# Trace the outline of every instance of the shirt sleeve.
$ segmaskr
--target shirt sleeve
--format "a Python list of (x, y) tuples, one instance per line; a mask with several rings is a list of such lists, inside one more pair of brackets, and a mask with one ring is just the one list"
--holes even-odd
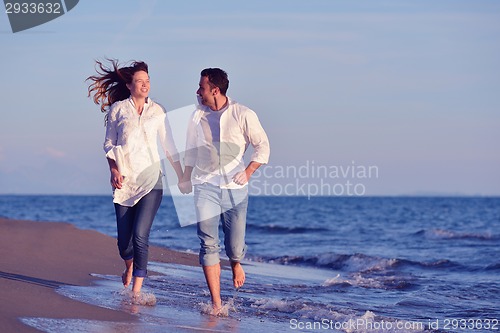
[(106, 123), (106, 131), (104, 143), (103, 147), (107, 158), (114, 160), (121, 174), (124, 176), (129, 175), (129, 171), (127, 167), (126, 161), (124, 157), (124, 153), (121, 145), (117, 145), (118, 139), (118, 133), (116, 116), (116, 112), (114, 107), (112, 106), (107, 116)]
[(197, 153), (198, 142), (196, 132), (196, 117), (197, 113), (195, 112), (189, 121), (187, 129), (186, 138), (186, 149), (184, 159), (184, 165), (187, 166), (193, 167), (196, 165)]
[(254, 161), (263, 164), (267, 164), (269, 160), (270, 154), (270, 144), (267, 135), (262, 126), (255, 112), (249, 109), (245, 117), (244, 127), (247, 138), (250, 143), (254, 149), (254, 151), (251, 157), (251, 161)]
[(106, 116), (106, 130), (104, 143), (103, 148), (106, 154), (106, 157), (108, 157), (115, 160), (115, 159), (108, 155), (116, 145), (118, 136), (116, 122), (116, 113), (113, 107), (111, 107)]
[(167, 158), (171, 158), (172, 161), (179, 161), (179, 156), (174, 140), (167, 114), (163, 108), (164, 115), (162, 123), (160, 126), (159, 136), (161, 145), (165, 152)]

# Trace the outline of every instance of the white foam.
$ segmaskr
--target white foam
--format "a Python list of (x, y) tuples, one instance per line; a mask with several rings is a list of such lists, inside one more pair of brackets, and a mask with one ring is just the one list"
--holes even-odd
[(70, 332), (74, 333), (97, 332), (130, 332), (135, 331), (144, 333), (155, 332), (153, 333), (160, 332), (159, 328), (155, 330), (148, 326), (142, 324), (114, 322), (100, 321), (81, 319), (64, 319), (42, 318), (19, 318), (23, 323), (38, 330), (48, 333)]
[(330, 276), (333, 270), (307, 267), (280, 265), (260, 262), (248, 261), (243, 261), (244, 267), (246, 272), (254, 276), (261, 276), (267, 279), (270, 278), (278, 278), (281, 282), (294, 283), (302, 283), (309, 284), (320, 283)]
[(340, 279), (340, 274), (336, 274), (338, 275), (333, 278), (329, 279), (328, 279), (323, 282), (323, 286), (329, 286), (333, 285), (346, 283), (346, 281), (342, 279)]
[(367, 310), (364, 314), (360, 315), (353, 310), (345, 309), (336, 309), (324, 307), (324, 304), (307, 303), (297, 300), (273, 299), (260, 299), (252, 304), (252, 307), (268, 311), (275, 311), (292, 314), (293, 317), (300, 318), (304, 322), (311, 320), (317, 322), (324, 322), (326, 320), (331, 320), (331, 324), (338, 329), (347, 333), (386, 333), (390, 332), (409, 333), (425, 332), (426, 329), (423, 323), (413, 322), (391, 318), (385, 318), (377, 316), (374, 312)]
[(288, 300), (270, 299), (262, 298), (264, 299), (258, 299), (250, 306), (262, 310), (271, 310), (288, 313), (293, 313), (302, 309), (307, 306), (304, 302), (295, 300), (295, 301)]
[(209, 302), (204, 303), (206, 302), (199, 303), (200, 307), (201, 313), (214, 316), (221, 317), (228, 317), (230, 312), (231, 311), (236, 312), (236, 310), (233, 299), (228, 301), (228, 302), (223, 303), (221, 308), (219, 309), (214, 309), (213, 305)]
[(391, 267), (397, 263), (397, 259), (389, 259), (373, 257), (353, 255), (347, 260), (346, 264), (346, 268), (350, 271), (359, 271), (363, 272), (372, 271), (381, 271)]
[(359, 317), (354, 317), (345, 322), (344, 331), (347, 333), (357, 332), (355, 333), (385, 333), (389, 332), (408, 333), (426, 332), (426, 329), (422, 322), (413, 322), (402, 320), (398, 320), (390, 318), (379, 318), (371, 311), (366, 311), (365, 314)]
[(153, 293), (148, 292), (144, 292), (134, 293), (131, 291), (127, 289), (123, 289), (120, 293), (123, 297), (123, 302), (126, 304), (131, 305), (154, 306), (155, 306), (157, 302), (156, 297)]
[(426, 236), (430, 238), (439, 239), (469, 239), (490, 240), (495, 239), (497, 236), (489, 232), (478, 233), (462, 232), (443, 229), (433, 229), (425, 231)]
[(340, 275), (328, 280), (324, 281), (323, 286), (329, 286), (341, 284), (347, 284), (360, 287), (367, 288), (379, 288), (384, 289), (385, 287), (383, 281), (378, 279), (373, 278), (365, 277), (360, 273), (355, 273), (350, 275), (350, 278), (344, 279), (340, 278)]

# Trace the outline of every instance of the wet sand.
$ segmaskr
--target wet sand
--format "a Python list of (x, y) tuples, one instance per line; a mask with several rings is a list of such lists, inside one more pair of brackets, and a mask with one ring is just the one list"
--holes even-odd
[[(119, 257), (115, 239), (92, 230), (81, 230), (67, 223), (22, 221), (0, 218), (0, 279), (1, 283), (0, 302), (0, 332), (37, 332), (39, 331), (24, 324), (18, 318), (31, 317), (85, 319), (119, 322), (134, 322), (139, 319), (134, 314), (94, 306), (76, 301), (56, 293), (55, 288), (66, 285), (90, 286), (97, 280), (90, 273), (120, 275), (124, 268), (123, 263)], [(176, 252), (165, 248), (150, 246), (150, 261), (189, 265), (198, 265), (197, 255)]]

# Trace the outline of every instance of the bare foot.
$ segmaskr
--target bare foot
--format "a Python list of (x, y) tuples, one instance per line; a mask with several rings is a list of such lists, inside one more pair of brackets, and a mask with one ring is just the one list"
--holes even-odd
[(131, 266), (130, 268), (125, 269), (123, 273), (122, 274), (122, 282), (125, 288), (128, 288), (132, 280), (132, 275), (133, 271)]
[(211, 315), (215, 316), (219, 316), (221, 312), (223, 309), (222, 305), (218, 306), (216, 305), (212, 305), (212, 308)]
[(245, 281), (245, 273), (240, 263), (238, 262), (231, 262), (231, 266), (233, 274), (233, 283), (235, 288), (238, 289), (242, 287)]

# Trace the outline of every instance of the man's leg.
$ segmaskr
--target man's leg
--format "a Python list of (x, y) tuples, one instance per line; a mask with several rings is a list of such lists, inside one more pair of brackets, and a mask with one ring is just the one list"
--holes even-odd
[(215, 314), (219, 311), (222, 306), (220, 291), (220, 277), (221, 273), (219, 253), (220, 252), (219, 237), (219, 228), (221, 210), (220, 203), (220, 188), (207, 184), (202, 184), (195, 187), (194, 195), (197, 218), (197, 233), (200, 240), (200, 249), (199, 258), (211, 296), (212, 305), (214, 309)]
[(224, 240), (226, 253), (230, 260), (233, 274), (233, 286), (238, 289), (242, 287), (245, 281), (246, 276), (240, 261), (244, 258), (247, 247), (245, 243), (246, 219), (248, 200), (248, 189), (246, 188), (231, 190), (223, 190), (223, 207), (224, 211), (222, 217), (224, 236)]
[(205, 277), (211, 296), (211, 300), (212, 304), (215, 314), (222, 308), (222, 304), (220, 288), (220, 280), (221, 270), (220, 263), (210, 266), (203, 266), (203, 270)]

